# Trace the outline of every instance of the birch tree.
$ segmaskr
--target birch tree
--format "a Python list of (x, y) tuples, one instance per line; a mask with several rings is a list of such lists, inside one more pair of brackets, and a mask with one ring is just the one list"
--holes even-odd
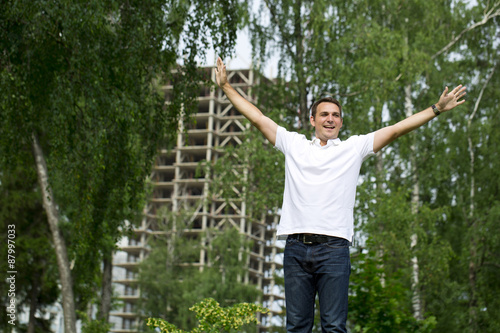
[[(450, 179), (445, 179), (437, 188), (437, 199), (441, 205), (448, 205), (450, 210), (449, 220), (443, 227), (442, 237), (449, 239), (456, 255), (456, 260), (450, 262), (452, 273), (446, 290), (451, 296), (448, 311), (456, 314), (454, 319), (444, 314), (443, 327), (472, 332), (495, 332), (499, 326), (495, 300), (489, 296), (497, 292), (499, 286), (492, 278), (499, 266), (494, 254), (498, 249), (498, 238), (490, 232), (496, 229), (494, 221), (498, 221), (498, 201), (495, 196), (498, 190), (498, 157), (494, 147), (498, 142), (498, 137), (492, 129), (497, 124), (498, 108), (498, 45), (495, 40), (499, 30), (497, 18), (499, 3), (481, 2), (473, 8), (468, 17), (470, 22), (453, 41), (451, 50), (461, 49), (461, 57), (457, 60), (463, 69), (463, 76), (469, 80), (473, 94), (465, 117), (453, 117), (454, 126), (448, 128), (450, 149), (442, 154), (449, 162)], [(455, 191), (450, 191), (451, 183)]]
[[(19, 163), (11, 168), (3, 168), (0, 174), (0, 226), (2, 233), (1, 249), (3, 253), (10, 253), (15, 259), (15, 270), (22, 273), (16, 275), (16, 309), (18, 314), (29, 309), (26, 333), (35, 333), (35, 329), (50, 330), (52, 317), (47, 319), (34, 316), (38, 313), (47, 314), (49, 307), (55, 303), (60, 296), (58, 285), (57, 268), (50, 238), (50, 233), (37, 187), (37, 179), (35, 169), (28, 163)], [(22, 323), (16, 320), (12, 321), (18, 326), (7, 323), (13, 319), (9, 317), (8, 312), (0, 315), (0, 325), (4, 332), (11, 332)], [(10, 304), (9, 291), (10, 285), (2, 284), (0, 290), (4, 296), (1, 302), (6, 307)], [(12, 231), (13, 225), (16, 236), (9, 252), (7, 237), (9, 227)], [(29, 151), (19, 154), (20, 160), (29, 161), (32, 157)], [(8, 261), (3, 261), (0, 266), (3, 271), (12, 271), (8, 267)]]
[[(49, 221), (57, 258), (63, 303), (65, 332), (75, 332), (75, 286), (71, 266), (90, 265), (81, 270), (92, 278), (85, 282), (94, 287), (100, 259), (107, 263), (125, 220), (134, 221), (141, 210), (144, 198), (144, 182), (152, 167), (153, 158), (160, 143), (170, 139), (176, 131), (180, 113), (180, 105), (184, 104), (186, 117), (190, 114), (199, 81), (196, 75), (196, 59), (209, 45), (208, 40), (216, 41), (218, 52), (223, 54), (233, 47), (240, 11), (238, 2), (229, 0), (215, 3), (208, 1), (191, 2), (173, 1), (119, 2), (97, 1), (74, 2), (16, 1), (2, 6), (0, 10), (0, 86), (5, 98), (0, 101), (1, 112), (0, 125), (2, 136), (0, 140), (0, 155), (3, 168), (16, 162), (17, 152), (28, 147), (33, 148), (33, 165), (37, 169), (40, 189)], [(175, 77), (176, 86), (172, 102), (167, 108), (157, 82), (172, 80), (171, 72), (178, 58), (183, 58), (184, 69)], [(110, 275), (106, 274), (100, 316), (105, 319), (109, 308)], [(75, 242), (67, 244), (68, 235), (61, 228), (69, 231)]]

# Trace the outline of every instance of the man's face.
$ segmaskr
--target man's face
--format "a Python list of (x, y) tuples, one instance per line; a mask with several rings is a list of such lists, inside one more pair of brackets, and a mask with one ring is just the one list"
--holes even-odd
[(310, 122), (315, 128), (316, 138), (320, 139), (321, 145), (325, 145), (329, 139), (333, 139), (337, 138), (341, 127), (342, 127), (343, 121), (341, 117), (340, 109), (336, 104), (327, 102), (323, 102), (318, 105), (315, 117), (310, 116)]

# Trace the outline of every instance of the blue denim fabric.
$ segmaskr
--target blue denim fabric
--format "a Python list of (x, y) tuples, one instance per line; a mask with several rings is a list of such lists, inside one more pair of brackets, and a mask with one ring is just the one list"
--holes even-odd
[(287, 332), (311, 332), (314, 322), (314, 310), (316, 293), (318, 293), (322, 328), (322, 332), (347, 332), (346, 325), (348, 306), (348, 294), (349, 278), (351, 269), (349, 249), (350, 242), (341, 238), (335, 238), (325, 243), (308, 245), (289, 237), (286, 242), (284, 257), (285, 291), (287, 327)]

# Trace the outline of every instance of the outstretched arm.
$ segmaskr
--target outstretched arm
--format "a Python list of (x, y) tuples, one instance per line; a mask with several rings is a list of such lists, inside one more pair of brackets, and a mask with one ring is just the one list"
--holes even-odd
[[(388, 126), (375, 132), (373, 148), (374, 152), (377, 152), (390, 143), (401, 136), (406, 134), (420, 127), (437, 116), (431, 106), (428, 108), (405, 119), (391, 126)], [(448, 111), (465, 102), (465, 100), (458, 101), (467, 93), (465, 91), (466, 87), (459, 85), (448, 94), (448, 88), (447, 86), (440, 97), (439, 102), (435, 105), (438, 111), (442, 113)]]
[(226, 68), (220, 57), (217, 60), (216, 75), (217, 85), (221, 88), (235, 108), (249, 120), (267, 139), (271, 144), (275, 145), (276, 138), (276, 134), (278, 126), (273, 120), (263, 115), (261, 111), (251, 103), (241, 96), (229, 83), (227, 79)]

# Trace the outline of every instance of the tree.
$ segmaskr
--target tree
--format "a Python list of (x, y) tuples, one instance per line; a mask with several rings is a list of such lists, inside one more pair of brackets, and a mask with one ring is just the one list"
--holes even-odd
[[(442, 226), (448, 223), (457, 223), (457, 217), (450, 217), (453, 205), (452, 200), (447, 203), (437, 199), (443, 192), (436, 193), (436, 189), (442, 180), (446, 184), (442, 191), (460, 191), (459, 182), (443, 180), (453, 178), (453, 166), (442, 162), (442, 156), (447, 156), (450, 150), (461, 149), (463, 142), (452, 140), (454, 128), (463, 126), (459, 120), (468, 112), (463, 108), (447, 116), (447, 122), (440, 118), (414, 135), (403, 138), (394, 144), (392, 148), (384, 153), (386, 179), (391, 179), (381, 184), (386, 188), (385, 193), (375, 192), (363, 198), (363, 202), (374, 203), (383, 202), (386, 206), (395, 200), (387, 200), (387, 196), (400, 195), (400, 188), (413, 188), (411, 196), (404, 193), (407, 198), (411, 198), (413, 205), (403, 216), (414, 215), (414, 223), (407, 225), (413, 232), (411, 240), (419, 240), (417, 244), (399, 247), (401, 234), (400, 226), (388, 224), (400, 209), (401, 204), (393, 206), (390, 212), (379, 205), (369, 205), (367, 210), (370, 221), (366, 228), (376, 247), (387, 253), (401, 254), (410, 247), (413, 266), (425, 274), (414, 269), (413, 280), (414, 310), (417, 317), (429, 312), (428, 303), (435, 303), (437, 295), (443, 296), (443, 288), (452, 288), (457, 286), (452, 282), (448, 284), (450, 278), (449, 271), (454, 254), (450, 252), (449, 235), (443, 233)], [(464, 36), (465, 32), (485, 37), (480, 38), (485, 45), (492, 44), (487, 39), (496, 28), (493, 19), (497, 5), (480, 4), (479, 8), (469, 9), (462, 2), (453, 7), (439, 5), (430, 11), (427, 3), (424, 11), (421, 3), (415, 2), (407, 5), (402, 4), (398, 7), (404, 19), (394, 26), (396, 36), (401, 36), (400, 43), (402, 50), (409, 50), (402, 54), (399, 80), (403, 83), (398, 94), (391, 97), (386, 104), (389, 111), (397, 114), (397, 105), (405, 105), (405, 109), (409, 111), (414, 101), (424, 102), (423, 108), (434, 103), (438, 92), (432, 92), (427, 88), (460, 81), (475, 90), (473, 80), (468, 78), (469, 66), (477, 68), (474, 64), (467, 64), (468, 54), (479, 48), (461, 46), (455, 36)], [(384, 11), (377, 16), (376, 9), (369, 12), (375, 17), (380, 17), (379, 21), (386, 22), (388, 17)], [(439, 32), (440, 27), (445, 27), (437, 22), (447, 22), (446, 31)], [(391, 243), (391, 234), (399, 236), (397, 242)], [(454, 303), (459, 303), (457, 294), (453, 293)], [(463, 22), (471, 22), (469, 27), (463, 29)], [(441, 326), (450, 329), (451, 322)], [(454, 54), (442, 54), (444, 49)], [(432, 306), (432, 313), (437, 313), (436, 307)], [(410, 165), (405, 166), (404, 161), (411, 161)], [(384, 42), (379, 49), (384, 52)], [(426, 33), (428, 27), (435, 30)], [(435, 204), (433, 200), (438, 200), (440, 204)], [(398, 264), (408, 261), (403, 259)], [(440, 309), (447, 308), (441, 304)], [(418, 45), (426, 45), (425, 49)], [(385, 270), (386, 275), (391, 271)]]
[[(109, 310), (110, 257), (124, 220), (134, 221), (144, 202), (144, 182), (151, 169), (153, 158), (160, 143), (170, 140), (175, 133), (183, 104), (184, 115), (189, 116), (193, 107), (194, 95), (199, 82), (196, 72), (196, 59), (208, 46), (207, 40), (213, 40), (219, 53), (224, 54), (234, 45), (235, 33), (241, 13), (238, 2), (229, 0), (220, 2), (200, 1), (195, 4), (182, 0), (173, 1), (136, 1), (121, 3), (105, 1), (73, 2), (20, 1), (3, 6), (0, 12), (0, 65), (0, 86), (6, 97), (0, 103), (1, 111), (0, 126), (2, 133), (0, 151), (2, 167), (16, 162), (18, 152), (29, 147), (33, 148), (42, 195), (55, 247), (61, 284), (66, 332), (75, 332), (75, 307), (73, 290), (80, 285), (71, 272), (70, 260), (90, 276), (90, 288), (94, 288), (100, 259), (104, 259), (105, 275), (100, 316), (105, 319)], [(157, 82), (176, 81), (174, 96), (167, 107)], [(173, 74), (177, 59), (184, 56), (183, 69)], [(61, 229), (70, 230), (75, 241), (67, 245), (68, 235)]]
[[(498, 143), (496, 134), (490, 130), (495, 124), (498, 113), (497, 98), (498, 90), (495, 85), (498, 79), (497, 70), (498, 46), (494, 44), (492, 36), (498, 32), (498, 22), (493, 17), (500, 15), (499, 4), (481, 3), (470, 12), (462, 11), (462, 15), (471, 22), (454, 41), (452, 50), (460, 47), (462, 56), (458, 62), (464, 70), (463, 76), (470, 82), (472, 98), (465, 116), (453, 118), (453, 127), (448, 128), (447, 142), (454, 148), (444, 151), (443, 156), (450, 161), (450, 177), (437, 185), (436, 200), (440, 205), (448, 205), (450, 210), (448, 222), (441, 226), (443, 237), (447, 239), (453, 247), (456, 257), (450, 264), (451, 275), (446, 291), (455, 297), (446, 304), (457, 315), (452, 319), (450, 314), (440, 311), (444, 319), (440, 328), (443, 332), (446, 326), (473, 332), (493, 332), (498, 329), (498, 324), (495, 302), (489, 295), (496, 292), (498, 285), (491, 277), (498, 268), (498, 263), (492, 255), (498, 248), (498, 239), (490, 233), (492, 227), (491, 218), (495, 219), (498, 205), (495, 194), (498, 190), (498, 182), (491, 181), (496, 175), (497, 166), (496, 151), (493, 146)], [(435, 305), (437, 313), (444, 304)], [(452, 182), (455, 191), (449, 191)]]
[[(383, 273), (382, 265), (377, 261), (386, 259), (384, 258), (380, 259), (377, 254), (362, 250), (353, 255), (353, 272), (351, 282), (351, 291), (352, 295), (349, 304), (352, 321), (350, 321), (351, 331), (356, 332), (431, 332), (436, 324), (436, 318), (432, 316), (424, 320), (420, 320), (415, 319), (411, 310), (406, 304), (402, 304), (406, 299), (406, 286), (400, 283), (405, 279), (399, 279), (397, 275), (388, 281)], [(386, 288), (384, 284), (390, 285), (390, 288)], [(386, 282), (381, 282), (383, 276)], [(404, 274), (400, 270), (397, 274)]]
[[(2, 253), (8, 254), (8, 244), (13, 245), (11, 254), (15, 259), (14, 269), (9, 269), (7, 259), (0, 264), (4, 272), (15, 271), (15, 287), (16, 311), (17, 315), (29, 308), (29, 318), (26, 329), (27, 333), (32, 333), (50, 329), (50, 321), (34, 317), (37, 312), (44, 313), (46, 308), (57, 301), (59, 295), (56, 263), (55, 258), (49, 238), (49, 231), (37, 187), (36, 174), (34, 168), (28, 163), (20, 163), (10, 168), (4, 168), (0, 174), (0, 215), (2, 235)], [(12, 320), (4, 313), (1, 317), (1, 325), (6, 332), (21, 325), (17, 318), (13, 321), (17, 326), (13, 326), (7, 322)], [(9, 288), (9, 284), (2, 284), (2, 303), (6, 308), (10, 303)], [(14, 230), (15, 237), (9, 240), (14, 242), (8, 243), (7, 230)], [(19, 155), (21, 159), (30, 159), (29, 150)]]

